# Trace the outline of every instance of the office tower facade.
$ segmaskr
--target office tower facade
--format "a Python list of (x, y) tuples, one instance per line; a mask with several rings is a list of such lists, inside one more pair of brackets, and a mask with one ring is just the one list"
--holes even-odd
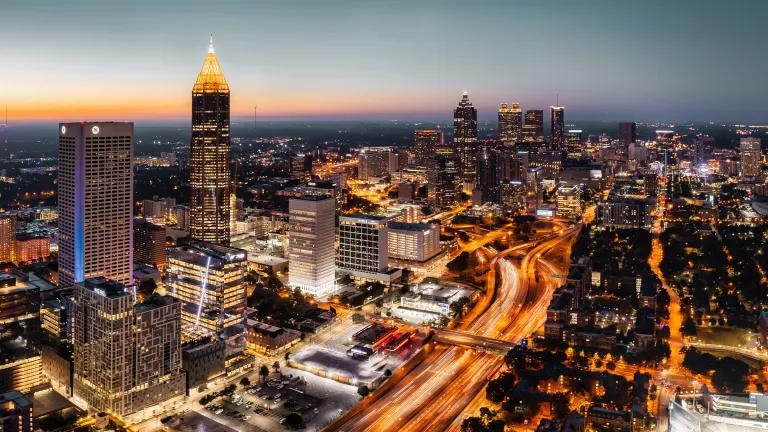
[(477, 124), (477, 111), (473, 106), (466, 91), (464, 93), (461, 100), (454, 111), (453, 122), (453, 139), (457, 152), (459, 160), (459, 174), (464, 188), (471, 190), (476, 180), (476, 155), (478, 143)]
[(5, 393), (0, 394), (0, 431), (7, 432), (30, 432), (33, 430), (32, 419), (32, 410), (33, 404), (31, 400), (17, 391), (10, 391)]
[(505, 145), (513, 145), (516, 139), (514, 132), (514, 110), (506, 103), (502, 103), (498, 111), (498, 136), (500, 141)]
[(433, 224), (410, 223), (390, 221), (388, 224), (388, 246), (387, 246), (389, 258), (393, 259), (409, 261), (424, 262), (434, 257), (441, 251), (440, 244), (440, 226)]
[(0, 214), (0, 263), (16, 262), (15, 252), (16, 248), (16, 220), (15, 215), (9, 214)]
[(543, 127), (543, 110), (529, 110), (525, 112), (525, 122), (523, 128), (523, 137), (526, 142), (542, 142), (544, 138)]
[(742, 181), (749, 182), (755, 182), (760, 176), (762, 155), (760, 138), (746, 137), (740, 139), (740, 159), (741, 163), (740, 178)]
[(458, 202), (459, 196), (456, 186), (459, 169), (458, 163), (455, 159), (437, 155), (433, 161), (428, 172), (428, 199), (431, 204), (440, 209), (444, 209), (452, 207)]
[(565, 150), (564, 141), (565, 124), (564, 121), (564, 107), (560, 106), (551, 106), (550, 109), (551, 131), (551, 148), (557, 150)]
[(574, 220), (581, 216), (581, 191), (577, 185), (567, 186), (561, 184), (561, 185), (556, 192), (556, 211), (557, 217), (572, 220)]
[(380, 280), (388, 269), (388, 259), (387, 248), (388, 243), (387, 228), (388, 218), (384, 216), (356, 214), (358, 215), (341, 216), (339, 220), (339, 244), (337, 262), (337, 269), (341, 272), (357, 278), (369, 280)]
[(166, 232), (165, 227), (151, 223), (145, 219), (136, 219), (133, 224), (134, 230), (134, 261), (137, 263), (145, 264), (156, 268), (161, 271), (165, 270), (166, 266), (166, 246), (165, 248)]
[(50, 237), (46, 235), (27, 234), (23, 233), (18, 235), (16, 240), (15, 261), (18, 264), (27, 264), (47, 260), (50, 255)]
[(227, 245), (230, 239), (230, 209), (229, 202), (231, 190), (230, 155), (230, 90), (219, 63), (211, 40), (206, 58), (192, 90), (192, 134), (190, 146), (189, 169), (190, 197), (190, 235), (192, 239)]
[(500, 203), (500, 186), (499, 159), (497, 151), (488, 143), (484, 143), (478, 152), (477, 159), (477, 168), (478, 176), (476, 189), (473, 193), (473, 204), (478, 205), (486, 203)]
[(187, 244), (168, 249), (167, 254), (168, 267), (166, 288), (169, 294), (181, 302), (182, 337), (184, 341), (197, 339), (203, 336), (220, 335), (225, 330), (243, 324), (245, 318), (246, 296), (245, 278), (247, 271), (247, 256), (244, 250), (207, 242), (193, 241)]
[(21, 274), (13, 273), (0, 273), (0, 330), (0, 387), (0, 393), (16, 389), (26, 393), (43, 382), (40, 346), (40, 292), (39, 288), (22, 280)]
[(389, 156), (391, 151), (391, 147), (365, 147), (360, 150), (358, 161), (358, 177), (363, 180), (368, 180), (372, 178), (379, 178), (387, 175), (389, 166)]
[(133, 187), (133, 123), (102, 122), (96, 123), (85, 122), (81, 123), (60, 123), (59, 128), (59, 170), (58, 187), (59, 209), (59, 286), (67, 287), (91, 277), (104, 276), (128, 285), (132, 283), (133, 259), (132, 255)]
[(289, 201), (288, 251), (289, 267), (289, 286), (298, 288), (304, 293), (316, 296), (322, 296), (332, 291), (335, 286), (335, 264), (334, 260), (335, 224), (335, 198), (318, 195), (306, 195)]
[(579, 155), (583, 153), (585, 149), (585, 147), (582, 142), (583, 138), (582, 137), (583, 132), (579, 129), (570, 129), (565, 133), (564, 140), (565, 150), (567, 154), (572, 155)]
[(436, 129), (432, 129), (428, 130), (416, 130), (414, 134), (415, 150), (415, 165), (421, 167), (427, 167), (436, 153), (436, 149), (440, 146), (444, 146), (444, 134), (442, 130)]
[(120, 416), (127, 416), (146, 409), (163, 410), (163, 403), (182, 398), (185, 392), (184, 374), (181, 368), (180, 303), (171, 297), (155, 294), (138, 304), (132, 292), (121, 283), (100, 278), (91, 278), (75, 285), (74, 296), (75, 310), (74, 335), (74, 394), (88, 404), (89, 408), (100, 411), (110, 411)]
[(625, 146), (631, 143), (636, 142), (637, 138), (636, 131), (636, 123), (632, 122), (619, 122), (619, 143)]

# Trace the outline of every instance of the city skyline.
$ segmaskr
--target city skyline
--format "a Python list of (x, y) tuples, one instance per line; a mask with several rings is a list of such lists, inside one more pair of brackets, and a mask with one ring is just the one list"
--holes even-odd
[[(228, 3), (209, 17), (199, 3), (180, 13), (178, 3), (108, 6), (82, 2), (38, 8), (17, 4), (0, 21), (3, 39), (15, 41), (6, 48), (18, 66), (10, 70), (0, 105), (8, 107), (10, 122), (98, 120), (108, 119), (182, 121), (189, 117), (189, 70), (197, 68), (209, 33), (214, 33), (221, 61), (233, 89), (232, 120), (252, 120), (255, 105), (262, 119), (398, 119), (442, 118), (464, 89), (469, 92), (482, 120), (493, 118), (500, 103), (520, 102), (523, 109), (544, 109), (560, 100), (572, 119), (702, 121), (763, 121), (761, 105), (767, 93), (759, 72), (767, 67), (765, 58), (752, 54), (760, 51), (759, 25), (768, 13), (768, 6), (745, 0), (740, 8), (721, 9), (716, 2), (647, 2), (631, 11), (609, 2), (562, 2), (557, 8), (514, 2), (486, 2), (481, 5), (442, 4), (424, 1), (406, 8), (342, 2), (317, 4)], [(67, 62), (73, 49), (89, 52), (90, 62)], [(91, 24), (73, 28), (68, 23), (79, 18)], [(64, 88), (57, 85), (61, 78), (71, 84)]]

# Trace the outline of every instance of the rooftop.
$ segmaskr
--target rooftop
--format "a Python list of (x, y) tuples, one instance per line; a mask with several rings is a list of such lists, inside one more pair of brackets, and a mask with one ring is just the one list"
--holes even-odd
[(198, 93), (229, 93), (229, 88), (218, 60), (213, 45), (212, 35), (209, 48), (200, 72), (193, 87), (193, 92)]

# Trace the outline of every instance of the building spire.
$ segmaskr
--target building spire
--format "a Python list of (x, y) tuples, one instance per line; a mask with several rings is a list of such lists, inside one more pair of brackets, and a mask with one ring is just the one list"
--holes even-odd
[(213, 33), (210, 33), (210, 37), (209, 44), (208, 53), (215, 53), (215, 52), (213, 44)]

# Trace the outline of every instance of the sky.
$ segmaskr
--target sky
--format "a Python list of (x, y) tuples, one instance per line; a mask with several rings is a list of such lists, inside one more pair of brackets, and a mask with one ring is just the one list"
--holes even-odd
[(0, 5), (0, 109), (7, 104), (10, 122), (98, 120), (189, 120), (192, 85), (207, 51), (209, 33), (213, 33), (217, 54), (230, 86), (233, 118), (252, 118), (255, 104), (260, 118), (373, 119), (448, 119), (463, 90), (468, 91), (482, 118), (493, 118), (500, 102), (520, 102), (524, 109), (544, 109), (558, 101), (566, 107), (566, 119), (592, 120), (768, 122), (768, 60), (767, 49), (768, 0), (641, 0), (463, 0), (397, 0), (377, 1), (353, 0), (199, 1), (195, 0), (69, 1), (10, 0)]

